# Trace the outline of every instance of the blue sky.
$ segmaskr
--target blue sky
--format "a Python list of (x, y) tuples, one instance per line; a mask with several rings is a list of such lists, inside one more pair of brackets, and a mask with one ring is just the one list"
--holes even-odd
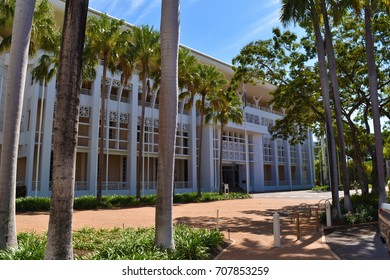
[[(269, 39), (272, 35), (272, 27), (283, 27), (279, 21), (280, 5), (280, 0), (181, 0), (181, 10), (180, 43), (194, 49), (228, 63), (238, 54), (241, 48), (251, 41)], [(140, 25), (147, 24), (152, 25), (159, 31), (161, 8), (161, 0), (90, 0), (89, 5), (93, 8), (136, 25)]]

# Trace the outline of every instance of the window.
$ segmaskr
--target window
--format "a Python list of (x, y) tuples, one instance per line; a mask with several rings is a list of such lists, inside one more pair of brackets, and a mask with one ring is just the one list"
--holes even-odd
[(278, 162), (283, 163), (286, 161), (286, 156), (284, 142), (285, 141), (279, 140), (278, 139), (277, 144), (278, 161)]
[(272, 143), (273, 141), (269, 138), (263, 138), (263, 157), (265, 162), (271, 162), (273, 160), (272, 153)]

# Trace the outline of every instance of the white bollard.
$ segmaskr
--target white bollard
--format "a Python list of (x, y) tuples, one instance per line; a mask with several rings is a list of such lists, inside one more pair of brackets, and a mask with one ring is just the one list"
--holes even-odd
[(274, 240), (274, 247), (279, 247), (281, 246), (280, 235), (280, 218), (278, 213), (276, 211), (273, 216), (273, 222)]
[(331, 218), (331, 205), (328, 201), (326, 204), (326, 217), (327, 225), (328, 227), (332, 225)]

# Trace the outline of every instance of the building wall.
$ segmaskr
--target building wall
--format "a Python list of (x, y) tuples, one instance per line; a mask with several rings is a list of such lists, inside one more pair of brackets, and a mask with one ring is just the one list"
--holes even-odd
[[(209, 124), (204, 126), (203, 137), (202, 162), (198, 162), (197, 157), (199, 153), (197, 149), (200, 121), (194, 108), (189, 111), (184, 110), (184, 104), (180, 102), (177, 128), (175, 172), (175, 192), (185, 192), (196, 191), (197, 183), (197, 166), (201, 168), (201, 185), (203, 191), (217, 191), (221, 183), (227, 183), (232, 188), (237, 188), (251, 192), (261, 192), (309, 188), (314, 185), (313, 145), (310, 132), (307, 142), (292, 147), (286, 140), (272, 140), (268, 130), (283, 114), (274, 110), (261, 100), (269, 98), (270, 85), (258, 85), (257, 88), (251, 86), (244, 112), (245, 120), (243, 125), (228, 124), (223, 134), (223, 182), (219, 182), (219, 167), (220, 129), (219, 125)], [(135, 194), (137, 173), (137, 159), (141, 109), (140, 103), (141, 83), (136, 72), (128, 84), (121, 85), (119, 74), (108, 73), (107, 84), (105, 139), (105, 158), (103, 164), (106, 170), (103, 175), (104, 185), (104, 194)], [(24, 101), (19, 150), (18, 184), (25, 186), (29, 195), (50, 196), (51, 178), (53, 119), (55, 114), (55, 79), (48, 81), (46, 86), (31, 82), (31, 72), (38, 59), (33, 57), (29, 64)], [(95, 194), (98, 174), (98, 160), (100, 129), (100, 89), (103, 69), (99, 65), (96, 80), (83, 82), (80, 100), (78, 147), (76, 162), (76, 195)], [(143, 194), (154, 193), (157, 183), (158, 144), (159, 130), (158, 122), (159, 106), (156, 93), (152, 93), (147, 99), (143, 171), (141, 180)], [(2, 135), (2, 124), (7, 63), (6, 54), (0, 57), (0, 135)], [(230, 75), (231, 69), (227, 64), (198, 53), (197, 57), (218, 67)]]

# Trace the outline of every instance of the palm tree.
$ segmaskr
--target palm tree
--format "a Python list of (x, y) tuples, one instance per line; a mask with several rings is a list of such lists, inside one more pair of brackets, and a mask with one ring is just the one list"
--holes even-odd
[(210, 107), (208, 109), (208, 113), (206, 116), (206, 122), (213, 119), (215, 123), (220, 123), (220, 140), (219, 149), (220, 147), (219, 156), (220, 161), (219, 172), (219, 180), (220, 184), (219, 193), (222, 194), (223, 192), (223, 176), (222, 172), (223, 160), (223, 135), (225, 126), (230, 122), (237, 124), (242, 124), (243, 120), (243, 105), (241, 99), (235, 91), (230, 88), (226, 90), (222, 90), (222, 89), (215, 93), (208, 96), (208, 99), (210, 103)]
[(80, 95), (82, 72), (82, 61), (88, 6), (88, 0), (79, 1), (75, 0), (67, 0), (65, 7), (65, 14), (57, 82), (57, 104), (54, 124), (53, 147), (53, 182), (50, 214), (46, 247), (45, 254), (45, 259), (73, 259), (72, 234), (72, 220), (74, 189), (76, 168), (75, 164), (76, 156)]
[(145, 25), (138, 28), (133, 28), (135, 59), (140, 72), (140, 77), (142, 80), (141, 110), (140, 129), (138, 151), (138, 162), (136, 194), (138, 200), (141, 196), (141, 180), (143, 172), (143, 160), (145, 117), (146, 96), (148, 89), (148, 78), (152, 70), (156, 66), (158, 54), (160, 35), (153, 29), (155, 28)]
[(31, 1), (17, 0), (12, 31), (12, 41), (10, 55), (10, 62), (8, 70), (8, 77), (6, 85), (5, 103), (5, 107), (3, 119), (3, 139), (0, 168), (0, 249), (13, 248), (17, 248), (16, 224), (15, 215), (16, 174), (18, 151), (20, 126), (22, 111), (22, 105), (24, 93), (28, 59), (28, 54), (34, 9), (35, 1)]
[(72, 218), (74, 194), (75, 176), (75, 162), (77, 145), (78, 125), (79, 108), (82, 73), (82, 62), (88, 5), (89, 0), (66, 0), (65, 14), (61, 47), (58, 78), (57, 79), (57, 104), (54, 124), (53, 147), (53, 182), (51, 202), (51, 208), (48, 229), (48, 234), (45, 252), (45, 259), (73, 259), (72, 234)]
[(135, 54), (133, 38), (132, 30), (128, 29), (130, 30), (123, 31), (126, 32), (125, 36), (120, 36), (118, 43), (120, 51), (121, 49), (121, 54), (118, 58), (117, 64), (117, 68), (121, 73), (121, 87), (119, 92), (119, 96), (121, 96), (123, 91), (124, 86), (128, 83), (132, 76), (136, 67)]
[[(200, 63), (198, 59), (193, 55), (191, 53), (189, 49), (183, 48), (179, 48), (178, 67), (178, 79), (179, 89), (183, 91), (179, 97), (184, 99), (195, 94), (194, 89), (194, 80), (195, 70), (196, 66)], [(190, 108), (185, 108), (188, 109)]]
[(8, 36), (12, 33), (12, 25), (13, 21), (15, 4), (15, 0), (0, 0), (0, 26), (2, 27), (0, 31), (0, 36), (4, 38)]
[(330, 100), (330, 94), (325, 56), (325, 51), (321, 32), (319, 15), (316, 0), (298, 0), (300, 1), (292, 0), (283, 0), (282, 3), (281, 15), (280, 20), (286, 25), (291, 22), (297, 23), (304, 23), (311, 24), (314, 30), (318, 61), (319, 65), (321, 90), (325, 114), (325, 121), (329, 151), (330, 173), (332, 197), (333, 218), (337, 220), (341, 219), (341, 212), (339, 200), (338, 187), (337, 156), (334, 131), (332, 123)]
[(99, 158), (99, 166), (97, 190), (97, 200), (101, 202), (102, 196), (103, 176), (105, 168), (104, 167), (104, 146), (106, 111), (106, 89), (107, 69), (114, 73), (120, 55), (123, 50), (119, 48), (122, 44), (117, 44), (118, 41), (125, 41), (124, 37), (128, 37), (128, 32), (123, 32), (124, 21), (108, 17), (105, 13), (100, 18), (93, 16), (88, 19), (87, 30), (88, 44), (86, 45), (90, 48), (87, 52), (95, 56), (103, 61), (103, 74), (101, 86), (101, 99), (100, 122)]
[[(208, 95), (215, 94), (220, 91), (227, 81), (223, 73), (214, 66), (197, 63), (196, 62), (193, 71), (193, 73), (189, 73), (189, 78), (187, 83), (189, 91), (182, 93), (180, 97), (182, 99), (187, 98), (188, 100), (187, 107), (192, 107), (195, 101), (197, 111), (199, 111), (200, 115), (200, 121), (198, 155), (197, 184), (197, 192), (198, 196), (201, 196), (201, 170), (202, 156), (203, 130), (206, 111), (206, 102)], [(196, 98), (199, 94), (200, 99), (196, 100)]]
[[(333, 37), (330, 26), (329, 22), (327, 9), (325, 0), (321, 0), (320, 3), (324, 24), (325, 33), (326, 49), (328, 60), (329, 73), (331, 81), (333, 95), (333, 99), (335, 110), (335, 116), (337, 127), (337, 135), (340, 152), (340, 156), (339, 160), (341, 163), (342, 178), (344, 194), (344, 207), (347, 211), (351, 211), (352, 209), (349, 190), (350, 188), (349, 178), (347, 169), (346, 154), (343, 126), (341, 107), (339, 89), (337, 76), (337, 72), (336, 61), (333, 44)], [(332, 10), (334, 15), (334, 22), (337, 22), (341, 12), (336, 6), (332, 4), (333, 8)]]
[(390, 7), (390, 1), (386, 0), (345, 0), (344, 3), (351, 6), (360, 15), (362, 10), (364, 10), (366, 55), (368, 74), (369, 88), (374, 131), (374, 136), (377, 172), (379, 195), (379, 205), (384, 202), (386, 202), (385, 177), (384, 167), (383, 144), (380, 117), (380, 111), (379, 104), (377, 74), (375, 58), (375, 54), (374, 39), (372, 31), (372, 24), (373, 14), (377, 7), (383, 5), (389, 9)]
[[(31, 56), (35, 55), (38, 49), (50, 51), (56, 47), (56, 34), (58, 34), (57, 27), (54, 16), (54, 12), (52, 7), (48, 0), (37, 1), (35, 6), (32, 27), (29, 50), (29, 55)], [(0, 0), (0, 7), (2, 15), (0, 17), (0, 25), (2, 28), (0, 35), (4, 38), (0, 44), (0, 53), (6, 50), (9, 50), (11, 46), (12, 34), (10, 30), (12, 26), (12, 21), (15, 10), (15, 0)]]
[(161, 27), (161, 72), (160, 95), (159, 128), (159, 150), (158, 173), (157, 202), (156, 200), (155, 241), (156, 245), (165, 249), (171, 250), (175, 248), (173, 237), (173, 219), (172, 214), (174, 174), (175, 139), (176, 139), (178, 92), (178, 60), (179, 38), (179, 0), (172, 1), (168, 0), (162, 0)]

